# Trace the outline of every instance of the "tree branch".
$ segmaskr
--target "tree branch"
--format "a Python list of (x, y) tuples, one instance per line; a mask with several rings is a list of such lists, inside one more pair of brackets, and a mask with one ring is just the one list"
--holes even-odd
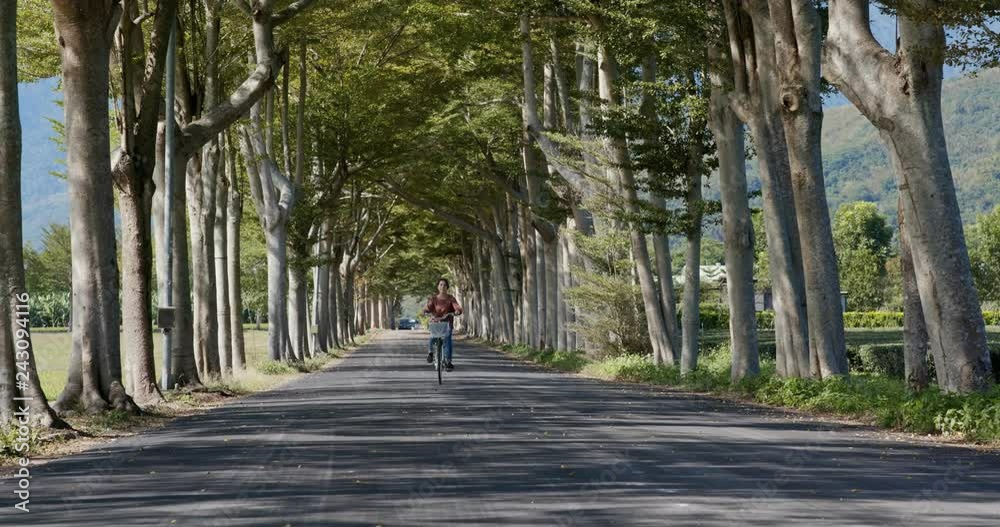
[(407, 193), (389, 181), (382, 181), (377, 183), (391, 193), (417, 207), (430, 212), (446, 222), (462, 230), (478, 236), (488, 241), (492, 242), (499, 241), (499, 237), (495, 233), (487, 231), (473, 222), (442, 210), (440, 207), (429, 200), (417, 197)]
[(272, 26), (276, 27), (286, 22), (293, 17), (309, 8), (313, 4), (313, 0), (298, 0), (272, 16)]

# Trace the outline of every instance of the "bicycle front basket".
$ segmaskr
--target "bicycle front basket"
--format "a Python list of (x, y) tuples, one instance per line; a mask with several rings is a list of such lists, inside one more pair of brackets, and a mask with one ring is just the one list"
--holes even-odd
[(450, 327), (447, 322), (439, 322), (435, 323), (430, 323), (428, 327), (432, 337), (438, 338), (442, 338), (446, 337), (449, 331)]

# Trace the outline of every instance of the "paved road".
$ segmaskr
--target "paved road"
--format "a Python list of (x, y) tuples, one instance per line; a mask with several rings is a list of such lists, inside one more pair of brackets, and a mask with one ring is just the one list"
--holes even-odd
[[(181, 419), (162, 429), (38, 467), (32, 481), (31, 513), (25, 515), (9, 509), (0, 514), (1, 525), (94, 526), (416, 526), (527, 526), (800, 525), (1000, 526), (1000, 458), (964, 449), (883, 441), (859, 428), (803, 422), (728, 403), (545, 372), (473, 346), (457, 343), (455, 372), (438, 388), (421, 352), (418, 333), (388, 333), (328, 371), (309, 375), (280, 389), (246, 398), (202, 415)], [(10, 502), (10, 481), (5, 479), (0, 495)]]

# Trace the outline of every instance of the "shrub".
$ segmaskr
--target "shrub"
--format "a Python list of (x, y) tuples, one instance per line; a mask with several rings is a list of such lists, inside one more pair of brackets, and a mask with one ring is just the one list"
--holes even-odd
[(593, 262), (593, 270), (578, 270), (579, 285), (567, 290), (568, 302), (578, 308), (580, 313), (574, 328), (605, 357), (631, 353), (645, 354), (651, 352), (651, 346), (646, 329), (646, 324), (640, 291), (632, 277), (633, 262), (631, 258), (629, 237), (622, 232), (611, 232), (589, 237), (578, 238), (579, 250)]
[(774, 330), (774, 311), (761, 311), (756, 313), (757, 325), (758, 329), (765, 329)]
[(938, 414), (935, 418), (935, 427), (937, 431), (949, 435), (961, 435), (969, 439), (978, 440), (988, 440), (1000, 437), (1000, 390), (995, 389), (989, 394), (974, 394), (963, 397), (949, 396), (953, 406)]
[(29, 321), (32, 328), (51, 327), (67, 327), (69, 322), (71, 309), (70, 293), (45, 293), (30, 296)]
[(865, 344), (857, 348), (862, 371), (879, 375), (896, 378), (902, 378), (905, 371), (903, 349), (903, 344)]
[[(703, 354), (695, 371), (683, 376), (675, 365), (655, 365), (648, 355), (626, 354), (595, 361), (578, 356), (579, 371), (586, 375), (616, 381), (675, 386), (702, 392), (740, 394), (761, 403), (834, 413), (864, 419), (884, 427), (924, 434), (937, 433), (956, 435), (975, 441), (1000, 441), (1000, 386), (986, 394), (948, 395), (932, 388), (919, 393), (910, 393), (903, 380), (892, 377), (897, 373), (901, 374), (902, 346), (897, 344), (851, 347), (853, 355), (870, 372), (821, 380), (777, 377), (774, 372), (774, 363), (765, 359), (761, 363), (761, 376), (742, 380), (734, 384), (730, 380), (731, 353), (726, 344)], [(532, 350), (524, 346), (503, 346), (505, 350), (542, 364), (550, 364), (557, 353)]]
[(1000, 311), (984, 311), (983, 313), (985, 324), (991, 326), (1000, 326)]
[(845, 312), (844, 317), (845, 327), (850, 328), (897, 328), (903, 326), (903, 312), (872, 311), (870, 312)]
[(296, 373), (300, 371), (293, 366), (283, 362), (277, 361), (272, 361), (268, 360), (261, 363), (256, 367), (259, 372), (266, 375), (287, 375)]
[[(726, 307), (716, 304), (701, 304), (699, 307), (699, 320), (700, 324), (703, 329), (724, 329), (729, 327), (729, 312)], [(680, 309), (678, 312), (679, 317), (683, 317)]]
[(657, 384), (676, 384), (680, 379), (679, 370), (675, 367), (656, 366), (649, 357), (633, 354), (627, 354), (588, 364), (583, 368), (582, 373), (605, 379), (627, 382)]

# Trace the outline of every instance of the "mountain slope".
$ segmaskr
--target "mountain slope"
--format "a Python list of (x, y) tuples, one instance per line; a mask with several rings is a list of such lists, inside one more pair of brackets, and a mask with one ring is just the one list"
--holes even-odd
[[(990, 210), (1000, 203), (1000, 70), (987, 70), (972, 78), (958, 78), (946, 82), (942, 102), (948, 148), (960, 206), (966, 224), (975, 221), (976, 215)], [(826, 110), (823, 138), (824, 169), (831, 212), (842, 203), (859, 200), (876, 202), (882, 212), (895, 219), (897, 194), (894, 175), (883, 144), (874, 127), (851, 105)]]

